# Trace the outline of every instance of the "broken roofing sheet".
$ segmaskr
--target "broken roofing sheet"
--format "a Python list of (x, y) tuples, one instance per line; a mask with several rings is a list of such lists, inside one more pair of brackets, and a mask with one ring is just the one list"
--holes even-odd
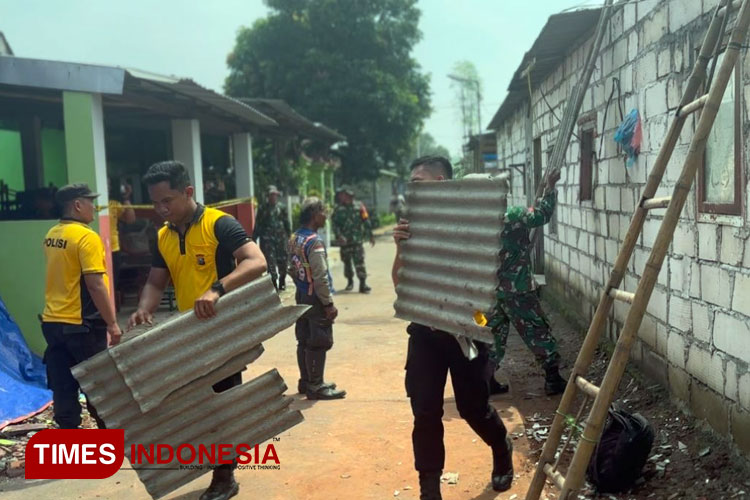
[[(202, 322), (190, 311), (123, 342), (74, 367), (73, 374), (107, 426), (125, 429), (125, 452), (131, 462), (130, 444), (170, 444), (175, 450), (180, 444), (189, 443), (194, 446), (216, 444), (259, 444), (302, 422), (302, 414), (289, 408), (292, 399), (282, 395), (287, 387), (275, 369), (241, 385), (220, 393), (213, 392), (213, 384), (243, 369), (263, 353), (262, 342), (293, 324), (309, 306), (283, 307), (270, 279), (266, 277), (244, 286), (222, 298), (217, 305), (217, 316)], [(155, 498), (163, 496), (207, 472), (209, 467), (182, 469), (176, 460), (153, 468), (153, 464), (132, 464), (149, 493)]]
[(409, 183), (406, 195), (407, 215), (410, 225), (411, 238), (402, 242), (401, 258), (404, 265), (399, 272), (399, 282), (396, 290), (398, 297), (394, 305), (396, 317), (486, 342), (493, 342), (489, 328), (478, 325), (474, 318), (476, 311), (488, 315), (494, 307), (499, 263), (500, 241), (508, 189), (505, 177), (482, 176), (451, 181)]

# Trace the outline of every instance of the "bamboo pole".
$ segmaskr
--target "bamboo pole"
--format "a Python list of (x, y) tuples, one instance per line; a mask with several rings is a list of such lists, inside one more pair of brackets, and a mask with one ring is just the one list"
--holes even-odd
[(671, 200), (635, 294), (635, 298), (624, 325), (598, 395), (593, 404), (589, 418), (578, 447), (571, 462), (560, 498), (565, 499), (569, 493), (576, 492), (582, 486), (585, 472), (600, 434), (610, 405), (627, 363), (632, 345), (635, 339), (674, 232), (698, 168), (702, 161), (707, 141), (730, 77), (735, 67), (740, 48), (744, 42), (750, 21), (750, 2), (744, 0), (734, 29), (718, 74), (710, 90), (679, 179), (673, 191)]
[[(676, 115), (671, 124), (665, 140), (653, 166), (643, 193), (641, 201), (633, 216), (630, 227), (617, 258), (608, 283), (603, 291), (596, 311), (570, 376), (569, 381), (556, 413), (533, 479), (526, 496), (526, 500), (537, 500), (541, 494), (546, 478), (543, 466), (552, 462), (564, 428), (564, 415), (569, 412), (576, 396), (576, 387), (574, 382), (578, 376), (585, 374), (589, 368), (614, 299), (609, 294), (609, 290), (620, 285), (640, 233), (647, 211), (643, 206), (643, 201), (654, 197), (665, 171), (668, 162), (683, 128), (685, 116)], [(706, 73), (706, 68), (716, 43), (720, 35), (721, 21), (726, 12), (718, 7), (705, 36), (699, 57), (688, 80), (679, 108), (693, 101)]]

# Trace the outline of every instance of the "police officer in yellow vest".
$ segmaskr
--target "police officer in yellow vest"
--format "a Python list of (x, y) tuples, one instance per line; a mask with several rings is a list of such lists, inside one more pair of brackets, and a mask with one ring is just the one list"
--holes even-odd
[[(160, 302), (163, 293), (171, 278), (174, 287), (178, 308), (182, 312), (192, 309), (199, 319), (207, 319), (216, 315), (215, 305), (221, 296), (261, 276), (266, 270), (266, 261), (261, 252), (236, 219), (221, 211), (198, 204), (193, 198), (194, 190), (184, 165), (176, 161), (165, 161), (151, 165), (143, 179), (156, 211), (167, 223), (159, 230), (157, 247), (153, 257), (152, 266), (136, 312), (130, 316), (128, 327), (143, 323), (151, 324), (153, 314)], [(214, 469), (210, 487), (200, 496), (200, 500), (225, 500), (237, 494), (239, 487), (234, 478), (232, 465), (221, 465)], [(239, 372), (213, 385), (217, 393), (243, 383)]]
[[(119, 342), (121, 333), (110, 297), (104, 246), (98, 234), (88, 226), (95, 218), (94, 200), (100, 195), (92, 192), (86, 184), (71, 184), (61, 188), (56, 194), (56, 200), (61, 207), (63, 215), (59, 223), (49, 230), (43, 242), (46, 264), (45, 306), (42, 317), (42, 329), (47, 345), (44, 356), (47, 369), (48, 385), (53, 392), (54, 418), (60, 428), (77, 429), (81, 422), (81, 407), (79, 403), (79, 386), (71, 372), (71, 367), (106, 349), (108, 343), (113, 346)], [(87, 404), (89, 411), (101, 429), (105, 427), (92, 405)]]

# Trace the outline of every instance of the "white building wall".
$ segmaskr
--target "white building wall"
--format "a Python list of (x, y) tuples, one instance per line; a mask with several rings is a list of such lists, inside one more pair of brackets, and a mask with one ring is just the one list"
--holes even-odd
[[(616, 6), (580, 115), (595, 114), (596, 126), (593, 201), (579, 201), (579, 141), (573, 136), (567, 155), (567, 164), (558, 187), (557, 234), (545, 231), (545, 268), (550, 291), (590, 321), (630, 223), (632, 214), (670, 123), (717, 0), (652, 0)], [(744, 185), (743, 216), (712, 216), (697, 213), (695, 187), (688, 199), (633, 350), (633, 358), (650, 375), (669, 387), (671, 392), (722, 433), (730, 434), (741, 448), (750, 453), (750, 247), (746, 249), (750, 235), (747, 190)], [(556, 139), (558, 122), (541, 96), (543, 91), (557, 118), (562, 118), (565, 105), (581, 70), (592, 39), (574, 50), (532, 94), (532, 139), (542, 137), (543, 169), (547, 168), (546, 152)], [(614, 77), (619, 80), (623, 113), (639, 108), (644, 136), (637, 164), (628, 168), (612, 137), (620, 121), (616, 90), (607, 110)], [(499, 165), (527, 162), (527, 139), (524, 132), (525, 110), (520, 109), (497, 129)], [(634, 292), (656, 236), (664, 210), (650, 212), (621, 288)], [(694, 119), (688, 119), (657, 196), (669, 196), (682, 167), (695, 124)], [(750, 107), (750, 56), (743, 50), (744, 101), (742, 107), (744, 184), (750, 177), (747, 167), (748, 111)], [(629, 306), (616, 302), (606, 333), (614, 341), (622, 328)], [(526, 204), (521, 175), (513, 171), (511, 202)]]

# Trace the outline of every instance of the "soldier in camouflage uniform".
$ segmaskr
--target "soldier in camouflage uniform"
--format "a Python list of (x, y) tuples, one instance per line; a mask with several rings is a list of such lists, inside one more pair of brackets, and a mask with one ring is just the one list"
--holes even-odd
[(259, 206), (253, 238), (257, 241), (260, 237), (260, 247), (267, 261), (268, 269), (274, 284), (280, 292), (285, 290), (285, 283), (287, 260), (287, 251), (288, 241), (291, 233), (287, 210), (284, 206), (278, 203), (279, 192), (275, 186), (271, 185), (268, 189), (267, 202)]
[(336, 242), (340, 245), (341, 257), (344, 264), (344, 270), (347, 283), (345, 290), (349, 291), (353, 289), (354, 268), (360, 283), (359, 293), (368, 293), (372, 290), (366, 283), (367, 272), (365, 266), (363, 241), (366, 237), (374, 247), (374, 239), (366, 207), (362, 203), (354, 201), (354, 193), (349, 187), (342, 187), (336, 192), (337, 204), (332, 216), (333, 231)]
[[(556, 203), (555, 183), (560, 179), (560, 172), (554, 172), (549, 175), (544, 195), (532, 208), (520, 207), (510, 207), (505, 214), (504, 226), (501, 236), (501, 266), (498, 272), (499, 283), (495, 310), (488, 324), (494, 335), (495, 353), (497, 365), (503, 360), (511, 320), (523, 340), (546, 371), (545, 391), (548, 396), (564, 392), (566, 381), (559, 375), (559, 363), (560, 359), (555, 338), (551, 334), (549, 322), (541, 306), (536, 290), (537, 286), (531, 270), (530, 241), (530, 229), (544, 225), (551, 219)], [(507, 392), (507, 386), (498, 383), (493, 392)]]

